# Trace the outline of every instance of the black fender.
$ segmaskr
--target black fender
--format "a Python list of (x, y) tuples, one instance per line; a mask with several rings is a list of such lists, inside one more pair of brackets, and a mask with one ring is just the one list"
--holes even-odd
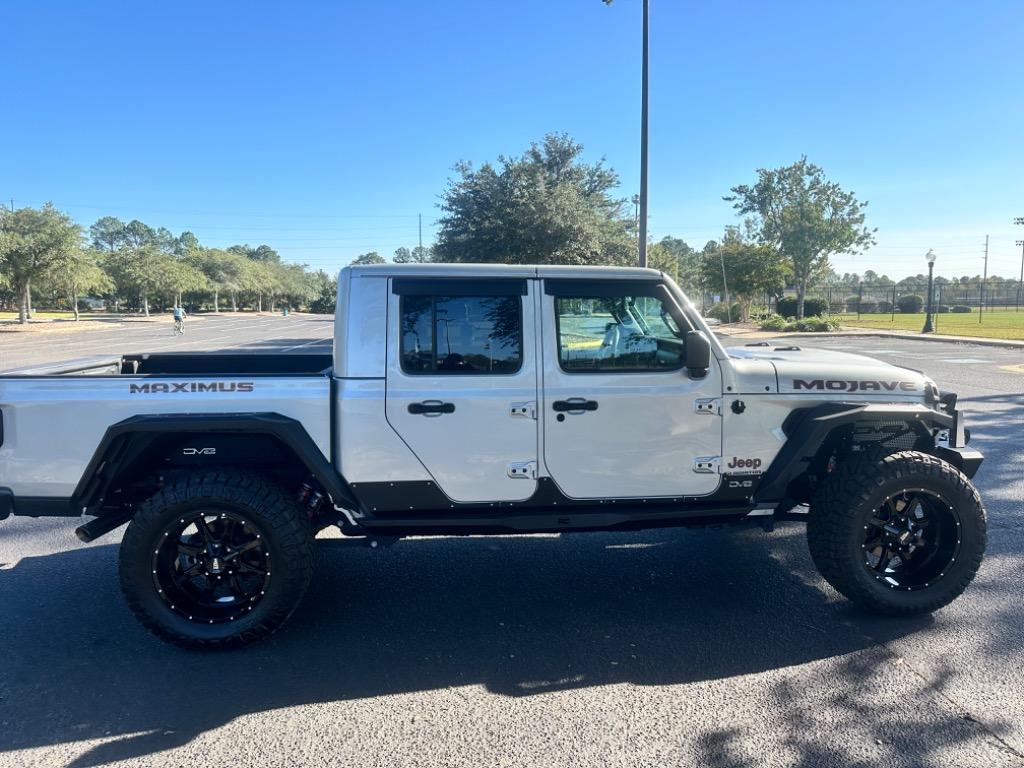
[[(966, 439), (961, 412), (951, 407), (951, 412), (936, 410), (920, 404), (905, 404), (830, 402), (792, 413), (792, 422), (782, 425), (787, 434), (787, 441), (764, 475), (754, 496), (758, 504), (779, 502), (789, 499), (789, 489), (792, 482), (806, 471), (832, 432), (837, 428), (856, 423), (901, 421), (916, 427), (919, 431), (928, 432), (934, 428), (951, 429), (951, 448), (958, 449), (965, 447)], [(971, 462), (974, 471), (980, 463), (980, 454), (973, 452), (978, 457)]]
[(71, 507), (92, 514), (98, 514), (114, 485), (131, 466), (142, 457), (154, 441), (169, 434), (263, 435), (274, 438), (290, 451), (318, 482), (336, 505), (350, 509), (359, 509), (358, 503), (345, 481), (316, 445), (300, 422), (276, 413), (233, 413), (229, 414), (186, 414), (142, 415), (129, 418), (108, 427), (86, 468), (71, 498)]

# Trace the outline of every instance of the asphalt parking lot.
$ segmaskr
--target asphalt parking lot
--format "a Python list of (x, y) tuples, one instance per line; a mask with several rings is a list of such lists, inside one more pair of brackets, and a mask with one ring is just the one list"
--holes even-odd
[(87, 328), (73, 329), (70, 323), (53, 324), (52, 328), (37, 332), (0, 331), (0, 371), (40, 364), (61, 362), (95, 356), (151, 352), (192, 352), (205, 350), (310, 352), (329, 351), (333, 338), (333, 316), (292, 314), (287, 317), (277, 314), (253, 315), (224, 313), (219, 315), (199, 315), (186, 319), (186, 334), (175, 337), (170, 316), (166, 314), (148, 321), (100, 321), (87, 323)]
[[(990, 514), (988, 558), (964, 597), (932, 616), (901, 620), (875, 618), (856, 611), (824, 584), (813, 569), (799, 524), (784, 524), (769, 534), (755, 528), (551, 536), (413, 539), (379, 551), (336, 540), (324, 548), (314, 586), (288, 626), (268, 640), (237, 652), (201, 654), (175, 649), (151, 637), (130, 616), (117, 587), (117, 533), (84, 547), (71, 533), (78, 521), (18, 518), (0, 522), (0, 766), (724, 766), (1024, 766), (1024, 358), (1024, 351), (890, 339), (842, 337), (801, 344), (860, 352), (928, 372), (944, 391), (958, 391), (969, 414), (974, 445), (988, 457), (976, 479)], [(228, 317), (192, 322), (183, 340), (156, 324), (67, 335), (0, 334), (0, 368), (107, 353), (187, 349), (327, 350), (330, 321), (302, 316), (237, 320)]]

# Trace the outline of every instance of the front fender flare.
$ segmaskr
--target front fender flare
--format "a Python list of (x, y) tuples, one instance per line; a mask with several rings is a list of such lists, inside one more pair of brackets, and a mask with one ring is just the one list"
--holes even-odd
[(904, 404), (831, 402), (820, 404), (804, 411), (788, 436), (787, 441), (766, 472), (755, 494), (757, 504), (776, 503), (788, 498), (790, 483), (805, 471), (831, 433), (838, 427), (857, 422), (884, 421), (902, 421), (919, 424), (924, 428), (943, 427), (962, 433), (963, 424), (960, 412), (949, 413), (934, 410), (924, 405), (911, 403)]

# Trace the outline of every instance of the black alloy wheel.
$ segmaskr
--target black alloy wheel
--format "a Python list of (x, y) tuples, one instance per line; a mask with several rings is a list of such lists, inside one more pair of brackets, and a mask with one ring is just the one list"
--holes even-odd
[(272, 574), (269, 548), (260, 530), (252, 521), (235, 511), (202, 510), (178, 519), (167, 527), (153, 556), (152, 574), (158, 593), (171, 609), (193, 621), (215, 623), (235, 620), (254, 609), (269, 587)]
[(807, 525), (807, 543), (817, 569), (831, 586), (862, 608), (888, 615), (908, 615), (932, 612), (950, 603), (966, 589), (981, 566), (987, 539), (986, 513), (977, 490), (965, 475), (945, 461), (923, 452), (905, 451), (886, 456), (871, 452), (844, 457), (817, 489), (811, 501)]
[(955, 507), (947, 503), (939, 494), (919, 488), (906, 490), (887, 498), (865, 525), (863, 549), (865, 556), (865, 566), (876, 579), (890, 588), (909, 591), (926, 588), (945, 575), (945, 571), (954, 563), (960, 549), (960, 519)]
[(119, 569), (121, 585), (129, 606), (141, 623), (159, 637), (187, 648), (227, 648), (247, 644), (268, 635), (285, 623), (298, 605), (311, 580), (315, 557), (314, 531), (294, 495), (264, 476), (239, 470), (206, 470), (174, 479), (141, 504), (122, 538)]

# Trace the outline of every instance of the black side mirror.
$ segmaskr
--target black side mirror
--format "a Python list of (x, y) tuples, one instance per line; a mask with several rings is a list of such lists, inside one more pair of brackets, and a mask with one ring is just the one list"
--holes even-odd
[(699, 330), (692, 330), (686, 333), (685, 346), (685, 365), (691, 378), (702, 378), (707, 375), (710, 367), (711, 346), (709, 341), (703, 332)]

